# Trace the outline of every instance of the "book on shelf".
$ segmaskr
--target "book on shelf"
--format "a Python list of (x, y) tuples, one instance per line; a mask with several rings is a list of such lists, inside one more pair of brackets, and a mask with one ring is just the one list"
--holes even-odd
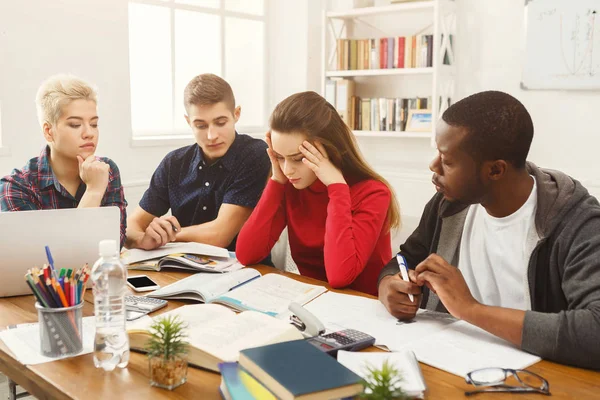
[(225, 274), (198, 273), (161, 288), (146, 295), (150, 297), (166, 299), (180, 299), (197, 301), (207, 303), (221, 304), (238, 311), (252, 310), (257, 311), (273, 316), (287, 316), (289, 304), (293, 302), (303, 305), (326, 291), (325, 287), (300, 282), (282, 275), (273, 273), (262, 276), (259, 271), (249, 268), (245, 268), (240, 270)]
[(353, 113), (352, 110), (352, 96), (354, 96), (355, 84), (353, 80), (345, 79), (341, 79), (336, 81), (336, 103), (335, 107), (340, 115), (342, 119), (346, 124), (350, 126), (352, 120), (351, 118)]
[(337, 70), (395, 69), (404, 68), (427, 68), (433, 66), (433, 35), (414, 35), (403, 37), (389, 37), (370, 39), (337, 39), (335, 43), (337, 57), (335, 66)]
[(363, 388), (360, 377), (327, 354), (304, 340), (297, 340), (241, 350), (238, 363), (276, 396), (282, 400), (305, 399), (329, 399), (349, 397), (354, 396), (362, 392)]
[(150, 326), (156, 319), (171, 315), (178, 315), (186, 324), (185, 332), (189, 344), (187, 359), (193, 365), (218, 372), (218, 364), (224, 362), (237, 362), (241, 350), (268, 344), (303, 339), (302, 334), (294, 325), (258, 312), (248, 311), (237, 314), (233, 311), (223, 306), (217, 305), (187, 305), (153, 318), (147, 316), (128, 325), (128, 332), (131, 350), (145, 351), (147, 341), (150, 337)]
[(222, 395), (225, 400), (248, 400), (252, 399), (269, 400), (277, 400), (277, 398), (257, 380), (240, 366), (237, 362), (227, 362), (218, 364), (221, 375), (221, 383), (219, 389)]

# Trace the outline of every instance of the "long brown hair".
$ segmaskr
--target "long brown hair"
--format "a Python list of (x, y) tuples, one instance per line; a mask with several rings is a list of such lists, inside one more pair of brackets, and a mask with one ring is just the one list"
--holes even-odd
[(387, 215), (388, 228), (400, 228), (400, 210), (394, 191), (389, 183), (372, 169), (364, 159), (359, 149), (355, 138), (349, 127), (343, 121), (335, 108), (328, 103), (322, 96), (312, 91), (293, 94), (285, 99), (276, 106), (270, 118), (270, 128), (280, 133), (303, 133), (311, 140), (318, 139), (324, 146), (331, 161), (346, 177), (356, 181), (371, 179), (384, 183), (388, 188), (391, 194), (391, 199)]

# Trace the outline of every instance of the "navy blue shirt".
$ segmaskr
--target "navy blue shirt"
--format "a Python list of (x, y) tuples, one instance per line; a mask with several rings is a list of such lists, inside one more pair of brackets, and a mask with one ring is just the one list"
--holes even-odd
[[(182, 227), (196, 225), (212, 221), (217, 217), (221, 204), (225, 203), (252, 208), (256, 206), (264, 188), (271, 168), (270, 161), (266, 152), (267, 144), (262, 140), (236, 133), (236, 138), (225, 155), (211, 165), (206, 164), (201, 148), (196, 144), (175, 150), (166, 155), (154, 173), (149, 186), (139, 204), (146, 212), (158, 217), (166, 214), (170, 208), (171, 214), (177, 218)], [(235, 250), (235, 238), (227, 249)]]

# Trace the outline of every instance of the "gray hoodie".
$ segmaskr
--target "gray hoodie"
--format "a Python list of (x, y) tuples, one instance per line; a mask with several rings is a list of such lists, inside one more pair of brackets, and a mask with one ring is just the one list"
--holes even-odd
[[(546, 359), (585, 368), (600, 369), (600, 204), (579, 182), (561, 172), (539, 168), (532, 163), (527, 163), (527, 170), (537, 181), (537, 209), (535, 219), (536, 229), (540, 238), (529, 260), (528, 277), (532, 311), (526, 311), (522, 339), (522, 349)], [(452, 265), (458, 266), (460, 242), (469, 205), (446, 201), (438, 192), (426, 206), (418, 227), (399, 249), (406, 258), (410, 268), (414, 268), (431, 253), (437, 253)], [(421, 306), (431, 309), (446, 311), (436, 295), (425, 287)], [(394, 257), (380, 273), (379, 281), (385, 276), (398, 273), (398, 265)]]

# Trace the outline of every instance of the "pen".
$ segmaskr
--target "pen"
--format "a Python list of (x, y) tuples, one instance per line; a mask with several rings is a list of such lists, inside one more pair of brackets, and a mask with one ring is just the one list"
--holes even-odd
[(173, 231), (176, 232), (178, 232), (178, 230), (174, 224), (172, 223), (171, 223)]
[[(408, 276), (408, 272), (405, 257), (398, 253), (396, 257), (397, 259), (398, 264), (401, 276), (402, 276), (403, 280), (410, 282), (410, 280)], [(408, 296), (411, 302), (415, 300), (412, 294), (408, 294)]]

